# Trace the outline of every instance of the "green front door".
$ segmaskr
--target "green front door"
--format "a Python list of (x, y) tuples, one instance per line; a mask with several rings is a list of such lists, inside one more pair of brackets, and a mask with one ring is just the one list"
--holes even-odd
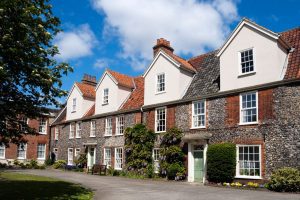
[(203, 155), (203, 151), (194, 151), (194, 181), (197, 182), (203, 182), (203, 178), (204, 164)]

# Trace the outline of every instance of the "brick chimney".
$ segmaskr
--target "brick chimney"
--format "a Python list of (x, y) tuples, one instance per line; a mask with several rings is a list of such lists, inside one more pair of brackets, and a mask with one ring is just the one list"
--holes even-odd
[(97, 85), (96, 76), (93, 76), (86, 74), (85, 73), (81, 82), (85, 84), (90, 84), (88, 85), (96, 86)]
[(161, 49), (167, 52), (172, 53), (173, 53), (174, 49), (170, 46), (170, 42), (163, 38), (159, 38), (161, 39), (157, 39), (157, 43), (153, 48), (153, 52), (154, 58), (155, 56), (159, 51)]

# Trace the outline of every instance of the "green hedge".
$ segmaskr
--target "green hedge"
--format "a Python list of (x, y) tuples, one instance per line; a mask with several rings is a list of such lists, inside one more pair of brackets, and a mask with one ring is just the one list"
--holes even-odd
[(275, 171), (271, 176), (271, 180), (270, 181), (267, 185), (267, 188), (274, 191), (281, 192), (300, 192), (300, 171), (297, 169), (295, 168), (285, 167)]
[(217, 183), (224, 182), (230, 182), (234, 179), (236, 168), (236, 145), (231, 143), (221, 143), (219, 144), (215, 144), (209, 145), (207, 152), (207, 171), (208, 181)]

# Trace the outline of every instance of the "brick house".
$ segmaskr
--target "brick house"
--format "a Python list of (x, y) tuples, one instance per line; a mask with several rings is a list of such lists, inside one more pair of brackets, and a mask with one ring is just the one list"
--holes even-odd
[(7, 163), (17, 160), (21, 162), (26, 162), (32, 160), (38, 161), (38, 163), (43, 164), (46, 159), (50, 157), (49, 151), (50, 153), (50, 125), (53, 121), (55, 117), (57, 110), (50, 110), (50, 113), (42, 118), (38, 119), (30, 119), (26, 117), (22, 117), (22, 121), (28, 124), (29, 127), (37, 130), (37, 135), (27, 135), (23, 136), (24, 142), (17, 145), (10, 142), (8, 148), (4, 144), (0, 146), (0, 163)]
[[(247, 19), (243, 19), (220, 49), (185, 60), (175, 55), (169, 41), (159, 38), (153, 49), (153, 60), (142, 77), (130, 77), (107, 69), (98, 83), (95, 81), (90, 93), (94, 92), (94, 98), (90, 108), (81, 113), (79, 117), (73, 118), (67, 115), (73, 105), (68, 98), (66, 107), (51, 126), (51, 147), (54, 152), (58, 152), (58, 158), (68, 160), (76, 155), (76, 149), (87, 152), (89, 166), (96, 162), (107, 164), (117, 169), (121, 169), (124, 161), (124, 153), (122, 147), (125, 139), (119, 130), (141, 122), (157, 133), (158, 137), (153, 154), (156, 165), (159, 154), (159, 135), (175, 125), (184, 132), (182, 148), (186, 154), (188, 181), (193, 182), (202, 182), (206, 180), (206, 154), (207, 148), (210, 144), (224, 142), (231, 142), (236, 144), (237, 156), (236, 179), (249, 179), (259, 181), (268, 178), (274, 169), (284, 166), (300, 167), (300, 120), (299, 116), (300, 106), (300, 27), (280, 33), (275, 33)], [(81, 138), (69, 138), (75, 131), (75, 123), (81, 132)], [(83, 90), (80, 95), (85, 95)]]

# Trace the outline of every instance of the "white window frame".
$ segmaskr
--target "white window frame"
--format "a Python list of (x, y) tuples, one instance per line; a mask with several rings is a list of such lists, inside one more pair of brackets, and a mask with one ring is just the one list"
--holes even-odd
[[(157, 173), (159, 172), (159, 166), (160, 168), (159, 164), (160, 152), (160, 148), (153, 148), (152, 155), (154, 167), (154, 172)], [(158, 150), (158, 155), (157, 153)]]
[(109, 104), (109, 88), (104, 88), (103, 90), (102, 105), (106, 105)]
[[(37, 159), (40, 160), (45, 160), (46, 156), (46, 144), (38, 144), (37, 147)], [(44, 156), (43, 154), (43, 157), (39, 157), (39, 152), (43, 152)], [(43, 146), (44, 148), (42, 151), (39, 149), (39, 146)]]
[(81, 149), (80, 148), (75, 148), (75, 150), (74, 157), (76, 158), (78, 158), (76, 157), (80, 155)]
[[(255, 53), (254, 47), (250, 47), (252, 48), (245, 49), (238, 52), (238, 57), (239, 61), (238, 59), (239, 72), (239, 76), (250, 75), (250, 74), (254, 74), (256, 73), (256, 69), (255, 64), (256, 63), (255, 58), (256, 58)], [(244, 72), (243, 74), (242, 70), (242, 66), (241, 55), (244, 51), (245, 52), (250, 50), (252, 50), (253, 54), (252, 53), (253, 59), (252, 58), (253, 64), (253, 71), (248, 72)]]
[[(117, 170), (122, 170), (123, 166), (123, 148), (121, 147), (116, 147), (115, 150), (115, 159), (114, 166), (115, 164), (114, 169)], [(117, 155), (120, 153), (116, 151), (118, 150), (121, 150), (121, 158), (118, 157), (117, 159)], [(122, 163), (120, 164), (121, 166), (118, 165), (118, 163)], [(121, 162), (118, 162), (118, 160), (121, 160)]]
[(122, 115), (117, 117), (116, 118), (116, 133), (114, 134), (119, 135), (123, 135), (125, 130), (125, 119), (124, 115)]
[(76, 125), (76, 133), (75, 137), (77, 138), (81, 138), (82, 132), (82, 122), (77, 122)]
[(39, 134), (43, 134), (46, 135), (47, 133), (47, 120), (45, 118), (41, 118), (40, 120), (39, 118)]
[[(258, 110), (259, 103), (258, 96), (258, 91), (253, 91), (251, 92), (241, 93), (240, 96), (240, 107), (239, 105), (240, 112), (239, 110), (240, 125), (247, 125), (256, 124), (258, 123), (258, 119), (259, 115)], [(245, 95), (254, 94), (255, 92), (256, 98), (256, 121), (248, 122), (244, 122), (243, 119), (243, 111), (248, 109), (252, 109), (255, 107), (249, 108), (244, 108), (243, 110), (242, 105), (243, 102), (242, 97)]]
[(59, 127), (55, 127), (54, 132), (54, 140), (58, 140), (59, 134)]
[(0, 153), (0, 159), (5, 159), (5, 154), (6, 148), (4, 144), (0, 145), (0, 152), (1, 150), (3, 152), (2, 156)]
[(112, 123), (113, 118), (111, 117), (107, 117), (105, 121), (105, 135), (103, 136), (112, 136), (112, 126), (113, 128)]
[(90, 123), (90, 136), (88, 137), (96, 137), (96, 120), (92, 120)]
[[(159, 133), (166, 132), (167, 118), (167, 107), (158, 107), (160, 108), (156, 108), (155, 111), (155, 133)], [(165, 119), (164, 119), (165, 121), (164, 126), (164, 130), (160, 130), (160, 131), (157, 130), (158, 126), (159, 119), (158, 118), (158, 111), (161, 110), (164, 109), (165, 115)]]
[[(28, 125), (28, 118), (26, 117), (22, 117), (20, 121), (22, 121), (20, 122)], [(26, 130), (26, 128), (21, 124), (20, 123), (21, 128), (20, 126), (20, 130), (25, 132)]]
[[(111, 167), (111, 148), (104, 148), (104, 153), (103, 164), (106, 165), (108, 166), (106, 167)], [(109, 151), (109, 157), (108, 155), (107, 151), (108, 153)]]
[[(27, 144), (25, 143), (20, 143), (17, 148), (17, 159), (26, 159), (27, 155), (26, 156), (27, 152)], [(24, 151), (24, 157), (20, 157), (20, 155), (19, 157), (20, 151)], [(22, 145), (23, 147), (23, 149), (19, 149), (21, 148)]]
[[(68, 156), (67, 165), (74, 165), (74, 152), (73, 148), (68, 148), (68, 155), (67, 153)], [(72, 150), (72, 157), (70, 157), (70, 150)], [(71, 161), (73, 162), (70, 162)]]
[[(165, 93), (166, 91), (166, 77), (165, 73), (160, 73), (156, 75), (156, 80), (155, 84), (156, 84), (155, 88), (155, 92), (156, 94)], [(164, 79), (163, 86), (164, 84), (164, 88), (163, 90), (159, 90), (161, 87), (161, 83), (157, 82), (159, 81), (159, 77), (162, 76), (162, 74)]]
[[(250, 144), (252, 145), (242, 144), (237, 144), (236, 147), (236, 174), (235, 178), (239, 178), (252, 179), (262, 179), (262, 164), (261, 155), (262, 157), (261, 150), (261, 145), (257, 144), (254, 145)], [(240, 163), (239, 156), (239, 147), (256, 147), (258, 146), (259, 148), (259, 157), (260, 173), (259, 171), (260, 175), (261, 176), (254, 176), (240, 175), (240, 170), (239, 161)]]
[(72, 101), (72, 112), (76, 112), (77, 103), (77, 99), (75, 98), (73, 98)]
[[(192, 129), (195, 128), (195, 129), (198, 128), (206, 128), (206, 100), (199, 100), (201, 101), (196, 101), (192, 102)], [(195, 116), (195, 104), (197, 104), (198, 103), (203, 103), (204, 109), (204, 113), (197, 113)], [(204, 118), (204, 124), (199, 126), (195, 126), (195, 122), (196, 118), (198, 120), (197, 116), (198, 117), (200, 117), (203, 116)]]
[(69, 139), (73, 139), (75, 135), (75, 123), (70, 123), (70, 130), (69, 135)]

